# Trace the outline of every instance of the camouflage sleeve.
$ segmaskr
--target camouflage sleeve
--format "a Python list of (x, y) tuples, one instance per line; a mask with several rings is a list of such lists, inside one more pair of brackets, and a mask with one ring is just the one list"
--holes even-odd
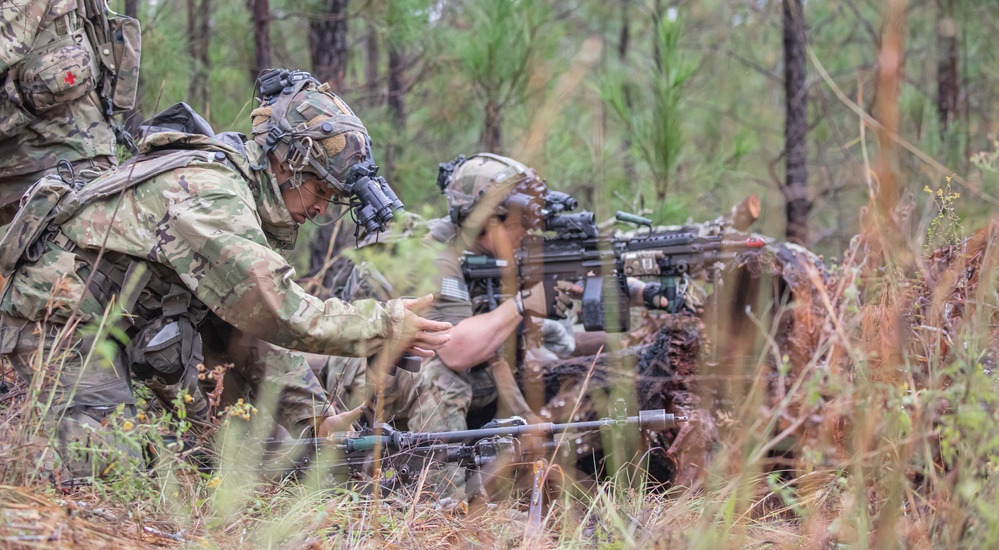
[(324, 301), (308, 294), (294, 281), (295, 271), (282, 256), (268, 246), (250, 197), (246, 196), (231, 187), (209, 186), (171, 205), (164, 220), (157, 226), (160, 257), (163, 262), (172, 267), (201, 301), (227, 323), (273, 344), (290, 349), (328, 355), (369, 356), (400, 336), (404, 309), (398, 299), (384, 303), (366, 299), (350, 304), (333, 298)]
[(36, 36), (49, 8), (47, 1), (27, 0), (6, 0), (0, 4), (0, 19), (3, 23), (0, 28), (0, 73), (4, 73), (30, 52)]

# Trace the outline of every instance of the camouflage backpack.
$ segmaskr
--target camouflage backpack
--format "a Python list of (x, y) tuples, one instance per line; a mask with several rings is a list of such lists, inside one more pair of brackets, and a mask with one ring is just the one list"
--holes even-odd
[(146, 137), (141, 145), (140, 155), (113, 171), (107, 173), (84, 186), (65, 180), (59, 174), (47, 176), (35, 183), (22, 198), (20, 208), (0, 242), (0, 274), (8, 278), (22, 261), (32, 262), (38, 260), (44, 251), (46, 240), (54, 237), (62, 225), (84, 206), (94, 201), (117, 195), (122, 191), (169, 171), (184, 167), (193, 162), (221, 162), (249, 178), (250, 170), (238, 135), (228, 133), (214, 134), (209, 124), (185, 103), (178, 103), (153, 117), (143, 125)]

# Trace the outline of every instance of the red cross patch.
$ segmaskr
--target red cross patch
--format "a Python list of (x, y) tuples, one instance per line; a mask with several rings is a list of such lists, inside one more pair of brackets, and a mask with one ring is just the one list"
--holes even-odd
[(64, 80), (67, 84), (72, 85), (75, 83), (76, 77), (71, 71), (67, 71), (66, 76)]

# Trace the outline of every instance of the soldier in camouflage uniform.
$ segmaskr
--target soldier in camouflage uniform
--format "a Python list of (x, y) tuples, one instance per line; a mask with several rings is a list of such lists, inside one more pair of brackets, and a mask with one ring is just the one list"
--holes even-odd
[[(20, 264), (13, 273), (0, 300), (0, 353), (23, 377), (41, 386), (40, 402), (52, 401), (47, 413), (65, 474), (84, 477), (105, 470), (100, 455), (73, 449), (103, 445), (101, 422), (122, 405), (132, 415), (135, 403), (129, 377), (160, 376), (168, 383), (186, 383), (203, 360), (209, 369), (221, 363), (233, 363), (226, 380), (246, 389), (245, 398), (255, 398), (265, 381), (280, 387), (276, 417), (293, 435), (326, 433), (327, 399), (302, 355), (286, 350), (363, 357), (385, 348), (404, 348), (417, 355), (430, 356), (450, 339), (448, 324), (425, 320), (411, 311), (431, 299), (345, 303), (337, 299), (319, 300), (294, 283), (294, 270), (277, 251), (294, 245), (299, 225), (325, 212), (329, 199), (345, 195), (344, 182), (355, 165), (371, 158), (367, 132), (344, 102), (310, 77), (292, 82), (253, 112), (253, 140), (238, 134), (213, 135), (206, 122), (180, 103), (155, 118), (135, 160), (100, 178), (71, 196), (82, 204), (67, 220), (49, 225), (41, 239), (27, 244)], [(73, 330), (77, 323), (98, 323), (107, 311), (124, 314), (117, 324), (131, 337), (129, 345), (95, 348), (93, 331)], [(45, 178), (28, 192), (35, 197)], [(30, 212), (35, 203), (29, 200), (22, 212)], [(38, 259), (26, 260), (35, 249)]]
[(138, 75), (140, 29), (136, 20), (118, 15), (110, 18), (103, 0), (4, 0), (0, 6), (0, 43), (0, 173), (0, 226), (10, 222), (24, 193), (34, 182), (58, 169), (79, 182), (89, 181), (102, 172), (117, 165), (116, 135), (122, 131), (111, 115), (133, 108)]
[[(565, 318), (575, 296), (580, 296), (583, 288), (563, 280), (548, 290), (542, 283), (523, 290), (518, 280), (503, 280), (504, 294), (513, 298), (491, 305), (485, 285), (468, 286), (460, 263), (464, 254), (483, 255), (516, 263), (514, 254), (529, 231), (544, 228), (541, 209), (548, 188), (534, 170), (510, 158), (481, 153), (466, 159), (459, 157), (451, 174), (443, 170), (438, 182), (446, 196), (450, 211), (449, 219), (431, 221), (431, 236), (449, 245), (437, 260), (434, 301), (426, 317), (453, 324), (453, 342), (424, 364), (403, 407), (410, 430), (431, 431), (466, 430), (470, 417), (481, 423), (492, 418), (495, 410), (525, 417), (529, 422), (542, 420), (532, 412), (514, 378), (514, 365), (532, 363), (539, 367), (572, 353), (574, 345), (572, 330), (555, 320)], [(458, 497), (464, 493), (464, 473), (452, 466), (443, 472), (445, 490)], [(633, 305), (643, 305), (644, 283), (629, 279), (629, 291)], [(533, 339), (521, 338), (532, 330), (541, 333)], [(524, 340), (536, 340), (533, 346)]]

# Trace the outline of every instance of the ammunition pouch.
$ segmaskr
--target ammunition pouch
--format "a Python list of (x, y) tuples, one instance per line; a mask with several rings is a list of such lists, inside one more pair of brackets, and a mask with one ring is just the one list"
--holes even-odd
[(623, 288), (619, 281), (613, 276), (592, 276), (585, 280), (582, 301), (582, 310), (581, 315), (583, 324), (586, 331), (603, 331), (615, 333), (627, 332), (630, 327), (630, 303), (627, 288)]
[(137, 96), (141, 43), (141, 32), (139, 22), (135, 19), (120, 14), (108, 18), (108, 41), (98, 45), (98, 54), (103, 70), (101, 95), (108, 103), (113, 113), (120, 113), (134, 108)]

